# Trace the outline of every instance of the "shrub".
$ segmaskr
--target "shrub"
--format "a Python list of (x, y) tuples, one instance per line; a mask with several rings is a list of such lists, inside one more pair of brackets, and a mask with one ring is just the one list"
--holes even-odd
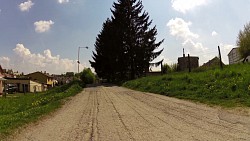
[(178, 64), (176, 63), (172, 64), (171, 63), (170, 67), (172, 71), (173, 72), (177, 72), (178, 70)]
[(165, 73), (163, 74), (170, 73), (172, 70), (168, 64), (164, 64), (162, 68), (162, 72)]
[(84, 69), (80, 74), (80, 79), (86, 84), (90, 84), (94, 83), (95, 79), (95, 75), (93, 73), (90, 68), (86, 68), (88, 69)]

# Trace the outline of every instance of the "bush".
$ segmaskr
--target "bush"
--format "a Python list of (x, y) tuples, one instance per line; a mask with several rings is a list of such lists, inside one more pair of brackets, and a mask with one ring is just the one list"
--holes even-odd
[(179, 66), (175, 63), (176, 64), (167, 65), (169, 64), (164, 64), (162, 68), (163, 73), (165, 74), (175, 72), (177, 72), (177, 66)]
[(169, 73), (172, 71), (169, 65), (168, 64), (164, 64), (162, 68), (162, 71), (164, 74)]
[(94, 83), (95, 79), (95, 75), (94, 74), (91, 70), (90, 68), (86, 68), (88, 69), (84, 69), (80, 74), (80, 79), (86, 84), (90, 84)]

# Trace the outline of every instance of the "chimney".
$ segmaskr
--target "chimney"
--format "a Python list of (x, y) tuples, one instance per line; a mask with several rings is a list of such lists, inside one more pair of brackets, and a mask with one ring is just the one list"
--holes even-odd
[(183, 47), (183, 57), (185, 57), (185, 52)]

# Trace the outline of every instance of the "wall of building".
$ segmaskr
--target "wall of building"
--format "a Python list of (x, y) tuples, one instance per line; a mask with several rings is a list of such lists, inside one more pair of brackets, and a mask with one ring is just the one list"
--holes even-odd
[[(178, 69), (179, 71), (183, 71), (189, 69), (189, 66), (188, 57), (179, 57), (178, 60)], [(198, 57), (194, 57), (190, 56), (190, 63), (191, 69), (198, 68), (199, 66), (199, 59)]]
[(47, 89), (47, 87), (44, 87), (46, 86), (39, 83), (32, 81), (30, 81), (30, 92), (40, 92), (48, 90)]
[(4, 93), (3, 92), (3, 83), (0, 79), (0, 94)]
[[(228, 55), (229, 63), (230, 64), (236, 64), (242, 62), (243, 60), (240, 55), (239, 50), (239, 48), (233, 48)], [(248, 56), (245, 61), (248, 62), (250, 62), (250, 56)]]
[(50, 87), (54, 87), (53, 80), (53, 78), (48, 76), (46, 75), (48, 74), (44, 74), (41, 72), (37, 72), (33, 73), (26, 75), (32, 80), (34, 80), (44, 84), (46, 84)]
[(31, 80), (35, 80), (40, 82), (41, 83), (47, 84), (47, 77), (43, 74), (39, 72), (34, 72), (36, 73), (32, 73), (27, 75)]
[(229, 60), (229, 64), (235, 64), (240, 62), (240, 55), (238, 49), (239, 48), (235, 48), (233, 49), (232, 49), (230, 53), (228, 55)]
[(17, 84), (18, 90), (20, 92), (24, 92), (25, 89), (25, 92), (41, 92), (46, 90), (46, 87), (40, 83), (30, 80), (26, 79), (7, 79), (6, 83), (11, 84)]

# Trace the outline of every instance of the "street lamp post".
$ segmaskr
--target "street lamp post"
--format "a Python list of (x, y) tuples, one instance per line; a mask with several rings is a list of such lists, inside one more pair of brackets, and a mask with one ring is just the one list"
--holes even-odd
[(85, 48), (88, 49), (88, 47), (78, 47), (78, 61), (77, 59), (78, 67), (78, 74), (79, 72), (79, 63), (80, 65), (79, 56), (80, 50), (81, 48)]

